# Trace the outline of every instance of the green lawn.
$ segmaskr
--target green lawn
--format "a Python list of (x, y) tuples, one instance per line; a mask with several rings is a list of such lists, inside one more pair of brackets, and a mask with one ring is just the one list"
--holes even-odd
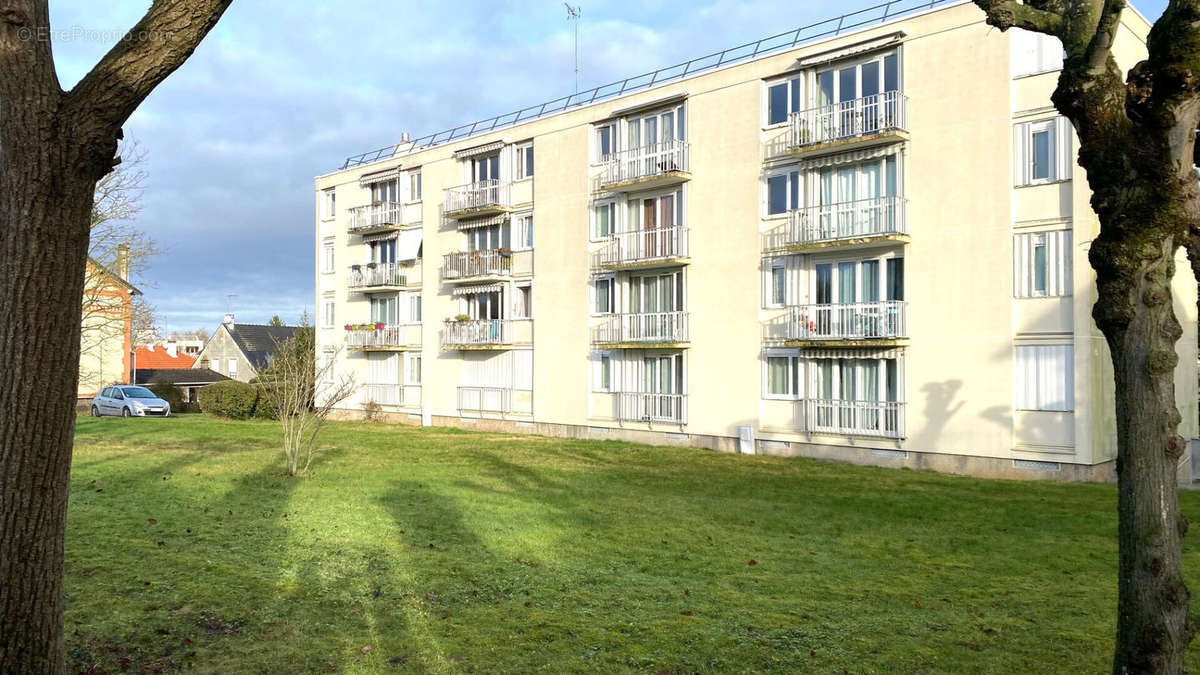
[[(602, 672), (674, 673), (769, 670), (779, 672), (1102, 672), (1109, 668), (1116, 588), (1115, 491), (1113, 487), (994, 481), (704, 451), (355, 423), (332, 424), (323, 440), (328, 449), (306, 479), (284, 477), (276, 424), (187, 416), (163, 420), (79, 419), (67, 541), (67, 658), (74, 671), (115, 672)], [(1191, 588), (1200, 590), (1200, 550), (1193, 535), (1185, 552)], [(1200, 521), (1200, 493), (1183, 493), (1184, 512)], [(1189, 654), (1189, 669), (1200, 670), (1200, 646)]]

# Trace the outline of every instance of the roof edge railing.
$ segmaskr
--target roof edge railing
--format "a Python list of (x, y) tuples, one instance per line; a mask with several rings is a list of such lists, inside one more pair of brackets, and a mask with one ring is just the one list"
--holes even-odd
[(960, 3), (965, 0), (889, 0), (889, 1), (805, 26), (645, 73), (487, 119), (459, 126), (350, 157), (345, 160), (341, 170), (357, 167), (388, 159), (404, 153), (427, 148), (508, 127), (524, 122), (619, 96), (724, 66), (842, 34), (847, 31), (868, 26), (940, 6)]

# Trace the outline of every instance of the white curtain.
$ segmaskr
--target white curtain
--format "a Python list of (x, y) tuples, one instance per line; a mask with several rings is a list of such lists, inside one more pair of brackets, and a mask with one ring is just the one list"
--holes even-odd
[(1073, 411), (1073, 345), (1022, 345), (1015, 348), (1014, 381), (1015, 401), (1013, 406), (1018, 410), (1043, 411)]

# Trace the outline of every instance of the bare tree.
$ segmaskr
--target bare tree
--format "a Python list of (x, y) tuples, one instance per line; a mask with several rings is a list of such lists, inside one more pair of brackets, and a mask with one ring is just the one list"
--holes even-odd
[(118, 164), (117, 149), (124, 122), (157, 85), (183, 64), (225, 11), (232, 0), (155, 0), (138, 23), (69, 92), (61, 89), (53, 61), (47, 0), (0, 0), (0, 239), (0, 386), (0, 470), (0, 672), (62, 673), (62, 580), (64, 536), (78, 371), (61, 365), (78, 363), (80, 352), (80, 314), (96, 184)]
[(1126, 80), (1111, 51), (1125, 5), (1125, 0), (974, 0), (992, 26), (1005, 30), (1015, 27), (1059, 37), (1066, 52), (1065, 63), (1051, 101), (1074, 124), (1080, 143), (1079, 162), (1085, 168), (1101, 229), (1088, 254), (1097, 275), (1098, 298), (1092, 313), (1109, 346), (1115, 375), (1119, 494), (1119, 594), (1114, 673), (1181, 673), (1185, 650), (1194, 633), (1188, 617), (1190, 596), (1181, 572), (1181, 542), (1188, 525), (1177, 504), (1176, 468), (1186, 445), (1177, 432), (1181, 418), (1175, 403), (1173, 373), (1178, 361), (1174, 346), (1183, 332), (1172, 308), (1171, 282), (1176, 251), (1186, 246), (1194, 271), (1200, 274), (1200, 195), (1194, 163), (1197, 124), (1200, 120), (1200, 0), (1172, 0), (1148, 36), (1148, 58), (1133, 67)]
[(263, 388), (263, 397), (281, 423), (287, 475), (293, 476), (307, 472), (316, 451), (319, 435), (329, 416), (337, 406), (355, 393), (357, 386), (352, 375), (335, 373), (336, 354), (328, 353), (318, 362), (313, 329), (303, 324), (292, 336), (279, 344), (274, 358), (257, 383)]

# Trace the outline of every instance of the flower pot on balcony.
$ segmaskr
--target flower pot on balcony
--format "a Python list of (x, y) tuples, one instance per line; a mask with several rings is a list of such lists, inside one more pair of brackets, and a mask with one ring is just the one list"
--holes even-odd
[(386, 327), (386, 323), (379, 322), (374, 324), (373, 328), (376, 330), (382, 330)]

